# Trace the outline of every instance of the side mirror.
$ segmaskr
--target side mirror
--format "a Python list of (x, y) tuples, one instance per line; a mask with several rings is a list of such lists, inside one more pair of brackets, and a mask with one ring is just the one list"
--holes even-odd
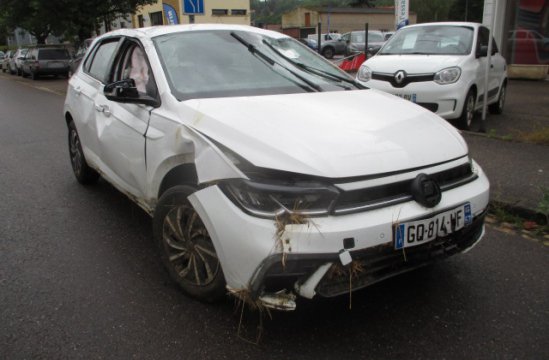
[(135, 83), (134, 79), (126, 79), (118, 81), (105, 85), (103, 92), (106, 98), (112, 101), (126, 103), (142, 104), (155, 107), (159, 107), (161, 102), (157, 99), (152, 97), (145, 94), (140, 94), (137, 89)]
[(476, 56), (478, 58), (482, 57), (486, 57), (488, 54), (488, 46), (486, 45), (481, 45), (479, 49), (477, 49)]

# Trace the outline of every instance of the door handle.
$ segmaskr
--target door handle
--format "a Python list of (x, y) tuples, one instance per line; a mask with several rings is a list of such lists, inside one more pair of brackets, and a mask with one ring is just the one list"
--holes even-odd
[(492, 68), (493, 70), (494, 66), (493, 64), (492, 64), (490, 64), (490, 68)]
[(95, 110), (98, 112), (102, 113), (107, 117), (111, 116), (111, 112), (109, 107), (107, 106), (109, 105), (95, 105)]
[(79, 86), (74, 89), (76, 96), (80, 96), (82, 92), (81, 88)]

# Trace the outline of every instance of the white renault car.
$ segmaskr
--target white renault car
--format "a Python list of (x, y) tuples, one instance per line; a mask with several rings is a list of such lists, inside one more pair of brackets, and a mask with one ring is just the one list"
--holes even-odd
[[(408, 26), (397, 31), (377, 54), (363, 63), (357, 74), (357, 80), (369, 87), (377, 89), (402, 97), (426, 108), (446, 119), (452, 120), (460, 129), (468, 129), (473, 119), (474, 113), (483, 106), (489, 33), (489, 29), (477, 23), (449, 22), (445, 23), (428, 23)], [(507, 81), (506, 61), (499, 52), (494, 40), (489, 69), (488, 100), (490, 113), (501, 114), (504, 105)]]
[(484, 234), (484, 218), (488, 202), (489, 182), (480, 167), (469, 157), (467, 145), (457, 131), (434, 113), (386, 93), (367, 89), (300, 43), (280, 33), (243, 26), (217, 25), (185, 25), (177, 26), (117, 30), (96, 39), (69, 84), (64, 110), (68, 133), (70, 159), (77, 181), (88, 185), (103, 177), (153, 216), (154, 237), (169, 273), (187, 294), (208, 302), (228, 293), (267, 307), (289, 310), (295, 308), (295, 297), (337, 296), (474, 247)]

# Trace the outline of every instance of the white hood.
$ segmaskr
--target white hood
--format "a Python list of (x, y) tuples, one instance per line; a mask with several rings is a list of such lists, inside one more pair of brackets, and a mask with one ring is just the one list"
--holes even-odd
[(466, 144), (456, 130), (434, 114), (412, 103), (375, 90), (316, 93), (190, 100), (180, 103), (182, 113), (188, 113), (189, 108), (195, 111), (195, 119), (181, 119), (184, 123), (227, 147), (256, 166), (267, 168), (331, 178), (338, 178), (379, 174), (424, 166), (457, 158), (467, 154)]
[(369, 67), (371, 71), (385, 73), (394, 73), (399, 70), (403, 70), (410, 74), (416, 74), (435, 73), (443, 69), (461, 64), (465, 60), (467, 56), (445, 55), (381, 55), (379, 54), (365, 61), (365, 65)]

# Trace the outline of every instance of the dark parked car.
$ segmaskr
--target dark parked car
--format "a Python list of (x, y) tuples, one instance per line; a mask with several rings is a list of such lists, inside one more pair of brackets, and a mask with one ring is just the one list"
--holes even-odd
[(38, 46), (29, 49), (25, 58), (22, 62), (21, 68), (23, 77), (29, 75), (34, 80), (43, 75), (62, 75), (68, 77), (69, 69), (69, 62), (71, 59), (70, 55), (67, 49), (61, 46), (47, 47)]

